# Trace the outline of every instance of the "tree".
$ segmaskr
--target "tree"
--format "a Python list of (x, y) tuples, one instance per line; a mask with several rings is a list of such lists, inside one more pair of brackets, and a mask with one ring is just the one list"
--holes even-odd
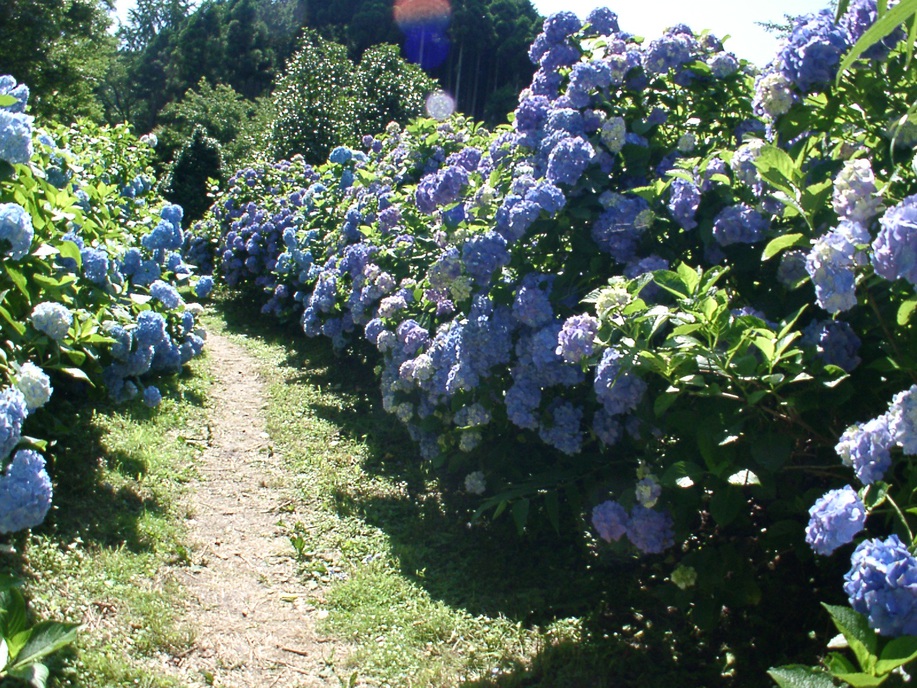
[(314, 32), (308, 32), (303, 38), (299, 49), (288, 63), (286, 72), (278, 82), (272, 98), (275, 114), (270, 136), (272, 153), (277, 158), (287, 158), (299, 152), (310, 162), (323, 162), (334, 145), (354, 140), (355, 109), (352, 94), (354, 67), (344, 46), (325, 40)]
[(186, 227), (202, 217), (213, 201), (208, 194), (209, 188), (208, 179), (214, 179), (221, 183), (224, 179), (224, 169), (220, 144), (215, 140), (207, 136), (203, 127), (196, 127), (191, 138), (183, 147), (173, 163), (170, 170), (163, 181), (163, 196), (171, 202), (179, 205), (184, 209), (182, 224)]
[(117, 34), (122, 44), (122, 49), (135, 53), (143, 51), (158, 34), (165, 28), (176, 28), (189, 14), (191, 4), (189, 0), (136, 0), (135, 5), (128, 11), (126, 24), (120, 27)]
[(84, 116), (100, 121), (104, 113), (95, 91), (100, 87), (116, 48), (116, 39), (108, 33), (111, 6), (108, 0), (4, 0), (0, 5), (0, 74), (10, 74), (31, 89), (30, 105), (32, 113), (45, 117), (68, 121)]

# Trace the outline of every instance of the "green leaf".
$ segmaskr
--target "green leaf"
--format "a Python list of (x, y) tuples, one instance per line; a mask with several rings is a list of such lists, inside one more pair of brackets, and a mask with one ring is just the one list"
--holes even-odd
[(46, 688), (48, 678), (50, 672), (44, 664), (36, 663), (25, 667), (10, 670), (9, 675), (27, 683), (34, 688)]
[(893, 639), (883, 648), (879, 656), (879, 660), (876, 664), (876, 672), (880, 675), (888, 674), (895, 669), (917, 659), (917, 636), (902, 636)]
[(59, 370), (72, 378), (92, 384), (92, 382), (86, 372), (79, 368), (75, 367), (63, 367)]
[(887, 677), (886, 676), (880, 677), (875, 676), (865, 673), (860, 672), (849, 674), (837, 674), (835, 677), (845, 682), (854, 688), (872, 688), (881, 685)]
[(769, 242), (764, 249), (762, 256), (762, 260), (768, 260), (782, 251), (786, 249), (800, 244), (804, 242), (804, 234), (800, 233), (792, 233), (777, 237)]
[[(26, 602), (18, 587), (9, 587), (0, 594), (0, 630), (3, 636), (9, 639), (25, 630), (27, 626)], [(15, 652), (11, 649), (11, 653), (15, 657)]]
[(681, 278), (686, 287), (688, 288), (689, 294), (695, 293), (701, 278), (700, 273), (695, 269), (690, 267), (684, 263), (680, 263), (676, 269), (677, 273)]
[(691, 295), (691, 291), (678, 273), (666, 270), (661, 270), (654, 273), (653, 279), (655, 283), (667, 291), (681, 298), (686, 298)]
[(897, 324), (900, 326), (905, 326), (909, 321), (915, 309), (917, 309), (917, 299), (910, 299), (903, 302), (899, 307), (897, 314)]
[(793, 159), (784, 150), (773, 145), (765, 145), (753, 162), (763, 177), (777, 188), (785, 191), (791, 195), (796, 188), (796, 180), (800, 176)]
[(545, 508), (548, 519), (555, 531), (555, 532), (560, 533), (559, 503), (558, 493), (555, 491), (549, 491), (545, 498)]
[(721, 526), (725, 526), (734, 521), (742, 511), (746, 504), (746, 499), (741, 490), (732, 486), (726, 486), (716, 491), (710, 503), (710, 512), (716, 522)]
[(71, 259), (76, 261), (76, 272), (81, 272), (81, 254), (79, 246), (76, 243), (69, 241), (64, 241), (57, 247), (61, 257), (67, 259)]
[(527, 523), (530, 504), (527, 498), (518, 499), (513, 505), (512, 510), (512, 516), (518, 531), (521, 533), (523, 532)]
[(12, 668), (22, 668), (35, 663), (45, 657), (73, 643), (82, 624), (72, 624), (49, 621), (44, 621), (33, 627), (29, 641), (16, 657), (16, 661)]
[(0, 315), (20, 336), (24, 335), (26, 331), (25, 325), (12, 317), (7, 309), (0, 305)]
[(16, 97), (6, 94), (0, 94), (0, 108), (5, 108), (16, 104), (18, 101)]
[(799, 665), (789, 665), (769, 669), (767, 673), (781, 688), (836, 688), (834, 682), (826, 672), (818, 668)]
[(843, 634), (861, 667), (866, 672), (874, 672), (877, 659), (876, 655), (878, 644), (878, 639), (875, 631), (869, 627), (866, 617), (848, 607), (833, 605), (822, 603), (823, 607), (829, 612), (836, 627)]
[(903, 0), (882, 16), (868, 29), (864, 33), (844, 57), (839, 67), (837, 75), (837, 83), (839, 83), (843, 75), (864, 52), (890, 34), (917, 12), (917, 0)]
[(30, 300), (30, 295), (28, 289), (28, 283), (26, 277), (21, 273), (8, 264), (4, 264), (4, 270), (14, 284), (25, 297)]

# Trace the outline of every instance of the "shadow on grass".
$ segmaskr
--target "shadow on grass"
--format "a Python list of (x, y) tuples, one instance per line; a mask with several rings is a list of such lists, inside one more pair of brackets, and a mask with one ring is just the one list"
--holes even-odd
[(340, 434), (359, 440), (369, 450), (361, 465), (364, 472), (396, 480), (406, 488), (406, 496), (394, 498), (341, 489), (333, 497), (341, 515), (356, 516), (386, 533), (403, 574), (437, 600), (475, 616), (506, 617), (530, 629), (573, 617), (582, 619), (582, 641), (547, 643), (529, 664), (462, 685), (472, 688), (647, 686), (725, 686), (754, 688), (774, 685), (766, 675), (767, 667), (817, 655), (811, 643), (798, 644), (799, 629), (810, 627), (818, 608), (804, 572), (793, 589), (766, 589), (764, 599), (780, 603), (739, 612), (725, 610), (720, 626), (700, 635), (682, 612), (651, 592), (671, 570), (673, 564), (594, 554), (571, 515), (556, 533), (545, 518), (532, 513), (528, 530), (520, 536), (507, 513), (495, 521), (485, 518), (471, 525), (470, 516), (476, 505), (458, 490), (430, 493), (428, 469), (403, 426), (383, 410), (371, 350), (335, 354), (326, 338), (307, 339), (294, 324), (278, 327), (242, 299), (218, 305), (230, 332), (258, 338), (285, 350), (285, 364), (295, 371), (286, 382), (321, 387), (334, 402), (312, 407), (312, 412), (338, 427)]

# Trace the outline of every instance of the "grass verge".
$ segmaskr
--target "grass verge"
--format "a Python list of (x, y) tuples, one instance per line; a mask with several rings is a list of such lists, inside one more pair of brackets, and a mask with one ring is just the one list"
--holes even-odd
[(184, 542), (182, 496), (185, 484), (192, 478), (199, 440), (206, 438), (206, 414), (203, 409), (208, 381), (205, 362), (196, 361), (180, 377), (162, 382), (163, 403), (154, 411), (137, 402), (116, 407), (106, 401), (90, 402), (82, 394), (56, 394), (43, 416), (54, 428), (57, 444), (50, 450), (49, 470), (55, 485), (54, 508), (45, 523), (27, 538), (17, 540), (21, 555), (0, 563), (26, 579), (25, 593), (38, 617), (84, 623), (75, 651), (62, 658), (49, 686), (95, 688), (142, 686), (149, 688), (181, 688), (158, 669), (163, 657), (179, 653), (193, 640), (189, 630), (176, 625), (181, 590), (170, 576), (170, 568), (188, 564), (188, 550)]

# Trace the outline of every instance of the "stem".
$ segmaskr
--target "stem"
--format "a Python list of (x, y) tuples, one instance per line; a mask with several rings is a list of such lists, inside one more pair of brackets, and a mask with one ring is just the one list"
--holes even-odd
[(900, 519), (906, 530), (909, 537), (909, 549), (914, 548), (914, 536), (901, 509), (890, 495), (886, 495), (886, 500), (890, 503)]

